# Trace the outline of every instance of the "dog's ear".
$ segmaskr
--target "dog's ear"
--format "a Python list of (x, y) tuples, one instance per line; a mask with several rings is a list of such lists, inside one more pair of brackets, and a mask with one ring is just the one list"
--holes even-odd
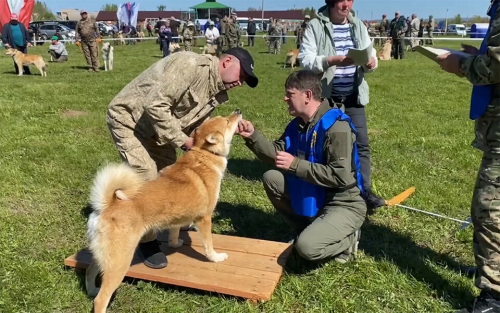
[(217, 131), (215, 132), (213, 132), (206, 136), (205, 140), (209, 143), (213, 145), (219, 144), (223, 139), (223, 137), (221, 133)]

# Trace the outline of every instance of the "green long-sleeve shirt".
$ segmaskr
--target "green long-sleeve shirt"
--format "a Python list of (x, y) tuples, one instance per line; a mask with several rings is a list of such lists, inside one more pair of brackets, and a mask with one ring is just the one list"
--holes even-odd
[[(327, 131), (324, 148), (324, 157), (326, 164), (313, 163), (303, 159), (303, 157), (295, 156), (290, 168), (288, 172), (310, 183), (325, 187), (329, 189), (328, 194), (335, 200), (339, 200), (357, 203), (361, 206), (364, 206), (364, 201), (361, 197), (357, 184), (355, 168), (353, 157), (353, 145), (356, 139), (354, 134), (351, 129), (348, 122), (344, 121), (338, 121)], [(245, 143), (250, 150), (261, 160), (267, 163), (274, 164), (277, 152), (285, 150), (285, 146), (284, 133), (279, 139), (272, 142), (268, 140), (256, 129), (251, 137), (245, 139)], [(331, 108), (328, 101), (324, 101), (321, 105), (316, 113), (308, 123), (300, 123), (300, 131), (303, 132), (314, 127), (321, 117)]]

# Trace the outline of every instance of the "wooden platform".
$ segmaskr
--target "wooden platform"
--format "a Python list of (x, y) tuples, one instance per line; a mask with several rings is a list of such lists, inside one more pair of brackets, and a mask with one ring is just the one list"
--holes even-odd
[[(265, 301), (270, 299), (281, 276), (284, 265), (292, 249), (291, 244), (222, 235), (213, 234), (214, 248), (218, 253), (224, 252), (230, 255), (228, 259), (220, 263), (214, 263), (207, 260), (203, 254), (203, 248), (199, 235), (195, 232), (181, 232), (180, 238), (184, 240), (184, 246), (174, 249), (168, 247), (168, 233), (161, 233), (158, 238), (162, 243), (162, 250), (167, 254), (168, 266), (163, 269), (150, 269), (142, 263), (142, 258), (136, 255), (126, 276), (134, 278), (214, 292), (255, 300)], [(80, 268), (86, 268), (90, 265), (92, 257), (89, 251), (85, 249), (65, 259), (65, 266)]]

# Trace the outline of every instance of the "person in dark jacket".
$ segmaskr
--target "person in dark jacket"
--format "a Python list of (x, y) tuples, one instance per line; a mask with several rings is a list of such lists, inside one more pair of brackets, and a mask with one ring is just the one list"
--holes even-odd
[(163, 54), (164, 57), (168, 56), (170, 53), (169, 47), (171, 42), (172, 42), (172, 31), (170, 27), (170, 21), (167, 21), (166, 24), (160, 27), (159, 37), (160, 37)]
[[(17, 14), (11, 14), (11, 18), (10, 22), (4, 25), (2, 31), (2, 42), (6, 48), (13, 48), (18, 50), (27, 55), (27, 47), (31, 47), (31, 39), (28, 31), (23, 23), (19, 23)], [(23, 66), (23, 71), (24, 75), (31, 75), (30, 71), (29, 66)], [(19, 70), (16, 63), (14, 63), (16, 74), (19, 74)]]
[(254, 46), (254, 39), (256, 32), (256, 24), (254, 23), (252, 18), (250, 18), (248, 24), (247, 28), (248, 38), (248, 46)]

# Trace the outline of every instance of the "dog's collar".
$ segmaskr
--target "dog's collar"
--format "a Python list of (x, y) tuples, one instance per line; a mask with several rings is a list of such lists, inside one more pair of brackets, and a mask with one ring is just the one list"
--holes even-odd
[[(188, 151), (195, 151), (200, 152), (202, 151), (199, 147), (194, 147), (190, 149), (184, 148), (186, 147), (181, 147), (181, 149), (187, 152)], [(207, 150), (203, 150), (203, 151), (207, 151), (208, 152), (214, 155), (219, 156), (225, 158), (227, 157), (224, 155), (219, 154), (212, 151)]]

